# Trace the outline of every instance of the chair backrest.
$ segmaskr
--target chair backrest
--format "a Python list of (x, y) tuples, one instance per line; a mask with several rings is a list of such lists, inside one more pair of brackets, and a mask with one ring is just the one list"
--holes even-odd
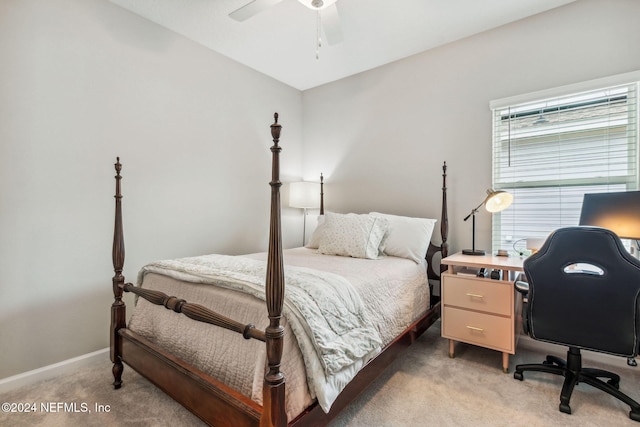
[(634, 358), (638, 351), (639, 320), (638, 315), (638, 297), (640, 293), (640, 261), (629, 254), (617, 236), (611, 230), (595, 227), (569, 227), (559, 229), (550, 235), (540, 250), (524, 261), (524, 269), (529, 283), (528, 306), (528, 316), (530, 335), (535, 339)]

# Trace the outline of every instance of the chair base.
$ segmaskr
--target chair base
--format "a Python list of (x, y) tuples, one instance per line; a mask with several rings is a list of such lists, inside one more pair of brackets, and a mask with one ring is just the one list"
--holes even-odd
[[(607, 393), (622, 401), (630, 406), (629, 418), (635, 421), (640, 421), (640, 404), (625, 394), (619, 391), (620, 377), (616, 374), (605, 370), (589, 368), (582, 368), (580, 348), (570, 347), (567, 353), (567, 357), (566, 361), (554, 356), (547, 356), (545, 360), (542, 364), (523, 364), (515, 366), (514, 378), (523, 381), (523, 371), (535, 371), (551, 373), (556, 375), (560, 375), (565, 377), (560, 396), (560, 401), (559, 410), (564, 413), (571, 414), (571, 409), (569, 403), (575, 385), (581, 382), (586, 383)], [(600, 378), (608, 379), (606, 382)]]

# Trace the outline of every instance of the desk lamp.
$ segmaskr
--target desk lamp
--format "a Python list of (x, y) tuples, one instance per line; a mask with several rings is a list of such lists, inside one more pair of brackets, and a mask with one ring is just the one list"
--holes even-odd
[(486, 198), (463, 219), (466, 221), (472, 216), (472, 249), (465, 249), (461, 252), (466, 255), (485, 255), (485, 251), (480, 249), (475, 249), (475, 215), (482, 206), (485, 206), (486, 210), (492, 213), (500, 212), (510, 206), (513, 200), (513, 195), (505, 191), (499, 190), (488, 189)]

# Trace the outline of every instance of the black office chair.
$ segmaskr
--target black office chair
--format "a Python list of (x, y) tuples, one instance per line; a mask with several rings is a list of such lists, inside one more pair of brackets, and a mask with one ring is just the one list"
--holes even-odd
[(582, 368), (581, 349), (606, 353), (626, 357), (631, 361), (638, 353), (640, 326), (639, 308), (640, 280), (640, 262), (626, 251), (617, 235), (607, 229), (595, 227), (568, 227), (557, 230), (551, 234), (539, 251), (524, 261), (524, 269), (527, 281), (516, 281), (516, 289), (524, 295), (523, 322), (525, 330), (533, 339), (568, 346), (567, 361), (549, 355), (542, 364), (523, 364), (515, 366), (514, 379), (523, 380), (523, 371), (539, 371), (565, 376), (561, 393), (559, 411), (571, 414), (569, 403), (575, 385), (583, 382), (604, 391), (629, 405), (631, 409), (629, 416), (632, 420), (640, 421), (640, 404), (619, 390), (620, 377), (614, 373), (598, 369)]

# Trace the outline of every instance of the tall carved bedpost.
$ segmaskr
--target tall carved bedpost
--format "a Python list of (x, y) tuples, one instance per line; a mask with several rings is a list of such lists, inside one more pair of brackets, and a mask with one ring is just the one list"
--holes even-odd
[[(446, 182), (447, 172), (446, 162), (444, 162), (442, 168), (443, 172), (442, 176), (443, 180), (442, 189), (442, 205), (440, 227), (441, 237), (442, 243), (439, 245), (434, 245), (431, 241), (429, 244), (427, 255), (428, 266), (427, 271), (429, 279), (437, 281), (440, 281), (440, 273), (444, 272), (447, 267), (441, 263), (440, 264), (439, 273), (436, 273), (434, 262), (434, 256), (439, 252), (441, 256), (441, 259), (446, 257), (448, 254), (448, 223), (447, 190)], [(433, 296), (433, 287), (430, 282), (430, 286)]]
[(272, 168), (270, 226), (267, 272), (266, 279), (266, 300), (270, 325), (265, 329), (268, 370), (264, 376), (263, 395), (263, 411), (260, 423), (261, 427), (286, 426), (287, 420), (285, 409), (285, 378), (280, 369), (283, 348), (284, 328), (280, 323), (281, 319), (285, 287), (281, 232), (280, 193), (281, 184), (279, 177), (279, 155), (282, 148), (278, 146), (281, 126), (278, 122), (278, 113), (274, 114), (275, 123), (271, 125), (271, 132), (274, 144), (271, 148), (272, 156)]
[(321, 188), (320, 194), (321, 198), (320, 205), (320, 215), (324, 215), (324, 188), (323, 175), (321, 172), (320, 179), (320, 190)]
[[(442, 176), (443, 180), (442, 189), (442, 205), (441, 222), (440, 226), (442, 243), (441, 244), (441, 250), (442, 258), (448, 257), (448, 230), (447, 195), (447, 184), (446, 186), (447, 168), (446, 161), (445, 161), (442, 168), (443, 172)], [(441, 264), (440, 269), (440, 273), (446, 271), (447, 267)]]
[(125, 253), (123, 229), (121, 201), (122, 197), (120, 185), (122, 176), (120, 174), (122, 167), (118, 157), (115, 166), (116, 173), (115, 218), (112, 257), (114, 270), (115, 274), (112, 280), (113, 285), (114, 301), (111, 308), (110, 349), (110, 356), (111, 360), (114, 364), (112, 370), (114, 377), (113, 386), (117, 389), (121, 387), (122, 381), (123, 364), (121, 359), (122, 353), (122, 340), (118, 332), (120, 329), (125, 327), (125, 312), (126, 308), (124, 302), (122, 301), (124, 278), (122, 273), (123, 269)]

